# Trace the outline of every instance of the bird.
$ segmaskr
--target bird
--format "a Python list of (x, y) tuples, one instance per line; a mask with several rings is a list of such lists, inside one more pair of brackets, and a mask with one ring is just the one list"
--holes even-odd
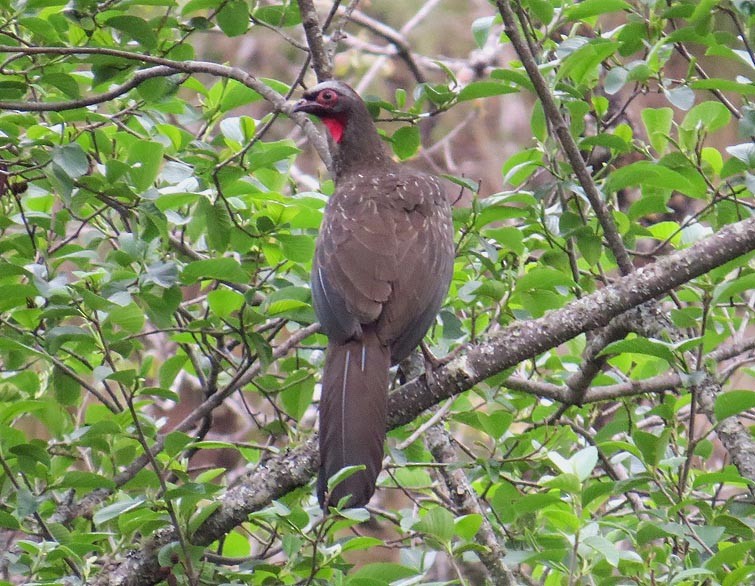
[[(349, 84), (331, 79), (313, 86), (291, 109), (320, 119), (329, 132), (328, 138), (333, 161), (335, 189), (327, 204), (316, 242), (311, 275), (312, 305), (328, 341), (322, 375), (319, 414), (320, 466), (317, 487), (318, 502), (323, 510), (340, 504), (346, 508), (366, 507), (373, 495), (382, 466), (390, 369), (416, 349), (435, 320), (451, 285), (455, 252), (451, 206), (439, 178), (392, 159), (363, 100)], [(344, 467), (361, 465), (365, 468), (351, 475), (328, 492), (328, 479)]]

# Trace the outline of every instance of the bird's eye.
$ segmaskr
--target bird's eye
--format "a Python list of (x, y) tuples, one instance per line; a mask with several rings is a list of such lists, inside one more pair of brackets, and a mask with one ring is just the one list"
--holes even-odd
[(323, 90), (318, 96), (318, 102), (326, 104), (334, 104), (337, 100), (337, 95), (334, 91), (330, 90)]

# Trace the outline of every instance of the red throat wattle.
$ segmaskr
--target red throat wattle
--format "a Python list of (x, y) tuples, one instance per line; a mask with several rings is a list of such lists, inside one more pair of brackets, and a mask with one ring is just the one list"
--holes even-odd
[(345, 125), (342, 121), (336, 118), (332, 117), (323, 117), (322, 120), (324, 124), (328, 129), (333, 139), (336, 143), (340, 143), (342, 139)]

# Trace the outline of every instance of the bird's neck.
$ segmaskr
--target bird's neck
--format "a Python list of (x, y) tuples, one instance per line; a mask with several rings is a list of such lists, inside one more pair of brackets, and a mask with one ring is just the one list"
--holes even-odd
[[(339, 142), (331, 141), (336, 181), (351, 173), (359, 171), (379, 172), (395, 165), (378, 133), (375, 124), (365, 107), (364, 111), (354, 112), (345, 125)], [(335, 137), (331, 134), (331, 140)]]

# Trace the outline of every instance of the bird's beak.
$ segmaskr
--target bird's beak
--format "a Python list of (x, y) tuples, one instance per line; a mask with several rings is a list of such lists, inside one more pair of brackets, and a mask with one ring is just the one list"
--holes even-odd
[(291, 112), (301, 112), (310, 113), (312, 109), (312, 106), (316, 106), (317, 104), (306, 99), (302, 99), (297, 101), (293, 107)]

